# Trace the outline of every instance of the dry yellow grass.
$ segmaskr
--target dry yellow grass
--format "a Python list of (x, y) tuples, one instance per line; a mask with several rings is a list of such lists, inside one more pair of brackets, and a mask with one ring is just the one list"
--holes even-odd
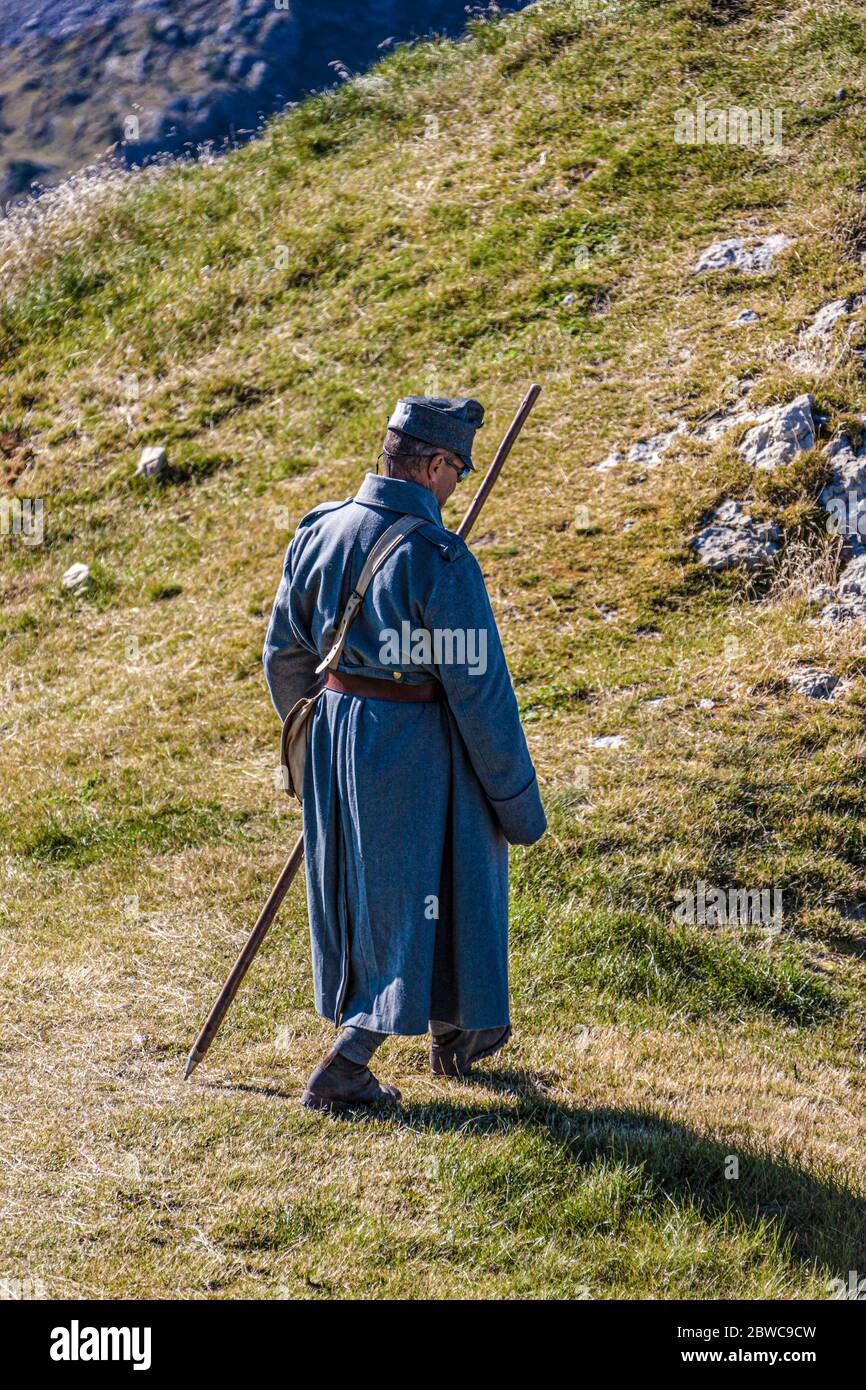
[[(400, 52), (372, 77), (297, 111), (231, 159), (127, 189), (31, 238), (4, 287), (5, 416), (21, 439), (17, 492), (46, 498), (47, 545), (2, 544), (2, 776), (0, 1277), (41, 1279), (49, 1295), (184, 1297), (824, 1297), (829, 1279), (866, 1258), (863, 1161), (863, 839), (862, 634), (810, 626), (802, 578), (831, 564), (814, 532), (795, 533), (773, 592), (696, 574), (683, 544), (695, 524), (739, 479), (731, 451), (684, 445), (655, 470), (592, 471), (608, 450), (720, 406), (747, 375), (779, 400), (800, 387), (789, 356), (799, 325), (832, 297), (862, 286), (858, 124), (850, 107), (830, 100), (857, 58), (838, 7), (761, 3), (721, 27), (695, 4), (618, 7), (605, 19), (553, 3), (480, 31), (473, 44)], [(488, 457), (531, 378), (545, 390), (473, 540), (490, 585), (552, 819), (544, 844), (513, 856), (515, 1044), (469, 1086), (439, 1085), (426, 1075), (422, 1041), (389, 1044), (380, 1067), (407, 1097), (399, 1116), (350, 1125), (302, 1111), (295, 1097), (330, 1035), (311, 1010), (303, 890), (296, 886), (208, 1061), (184, 1087), (182, 1060), (299, 827), (276, 783), (276, 732), (258, 664), (268, 611), (291, 526), (316, 501), (349, 494), (377, 454), (386, 407), (401, 391), (468, 389), (488, 405)], [(696, 73), (732, 100), (753, 91), (785, 108), (783, 153), (675, 147), (670, 119)], [(674, 891), (698, 880), (782, 887), (787, 908), (782, 936), (671, 924)], [(797, 242), (776, 273), (750, 280), (690, 277), (694, 256), (717, 236), (783, 227)], [(834, 424), (863, 407), (860, 371), (849, 358), (807, 380)], [(780, 676), (807, 660), (853, 677), (843, 700), (820, 707), (786, 693)], [(131, 480), (141, 445), (166, 439), (174, 473), (161, 485)], [(60, 575), (78, 559), (93, 563), (93, 587), (79, 599), (61, 595)], [(746, 301), (763, 316), (748, 338), (727, 325)], [(590, 738), (620, 732), (622, 749), (591, 749)]]

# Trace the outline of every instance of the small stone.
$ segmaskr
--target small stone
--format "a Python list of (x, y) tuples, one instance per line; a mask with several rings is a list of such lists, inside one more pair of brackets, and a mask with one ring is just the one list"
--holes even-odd
[(578, 296), (575, 292), (569, 292), (563, 297), (561, 302), (565, 306), (569, 306), (577, 302)]
[(621, 450), (615, 449), (598, 464), (594, 466), (594, 471), (601, 472), (609, 471), (618, 466), (624, 461), (624, 455)]
[(741, 326), (739, 327), (754, 325), (760, 322), (760, 315), (755, 311), (751, 309), (745, 309), (731, 322), (731, 326)]
[(805, 697), (824, 700), (832, 697), (840, 683), (840, 678), (831, 672), (811, 667), (805, 667), (790, 673), (785, 679), (787, 684), (792, 691)]
[(61, 582), (63, 588), (70, 591), (80, 591), (90, 582), (90, 571), (88, 565), (82, 562), (75, 562), (64, 574)]
[(709, 711), (715, 708), (715, 700), (708, 698), (702, 698), (697, 703), (697, 707), (701, 710)]
[(835, 92), (834, 100), (838, 102), (845, 100), (847, 96), (847, 89), (841, 87)]
[(260, 60), (255, 62), (248, 73), (244, 82), (244, 86), (248, 91), (255, 92), (259, 91), (266, 83), (268, 78), (269, 72), (268, 66), (266, 62)]
[(158, 476), (164, 471), (167, 460), (167, 454), (164, 446), (151, 446), (143, 450), (136, 469), (136, 476), (151, 477)]
[(625, 741), (625, 735), (617, 735), (596, 736), (588, 740), (588, 746), (592, 748), (618, 748), (624, 745)]
[(782, 234), (775, 234), (762, 238), (749, 238), (737, 237), (729, 238), (712, 244), (702, 252), (693, 268), (695, 274), (727, 269), (751, 271), (765, 271), (771, 268), (774, 257), (793, 244), (792, 239)]

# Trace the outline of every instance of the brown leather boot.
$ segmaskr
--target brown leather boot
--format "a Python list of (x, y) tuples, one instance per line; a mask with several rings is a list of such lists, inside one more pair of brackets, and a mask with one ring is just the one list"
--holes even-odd
[(434, 1076), (462, 1077), (469, 1074), (474, 1063), (495, 1053), (508, 1042), (512, 1031), (510, 1025), (505, 1027), (475, 1030), (452, 1029), (431, 1034), (430, 1058), (431, 1070)]
[(352, 1061), (332, 1049), (311, 1074), (300, 1101), (305, 1107), (336, 1112), (382, 1105), (392, 1105), (400, 1100), (400, 1093), (394, 1086), (380, 1085), (367, 1066)]

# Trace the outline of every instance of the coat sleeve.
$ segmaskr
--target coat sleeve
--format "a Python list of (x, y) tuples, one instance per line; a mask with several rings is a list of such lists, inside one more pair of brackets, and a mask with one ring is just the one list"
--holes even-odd
[(299, 641), (290, 621), (289, 600), (292, 578), (292, 545), (290, 545), (285, 561), (283, 577), (276, 595), (263, 652), (263, 663), (266, 680), (274, 707), (282, 721), (297, 700), (316, 693), (323, 679), (316, 676), (315, 670), (320, 658)]
[[(454, 560), (447, 563), (427, 605), (426, 624), (433, 637), (434, 665), (446, 692), (448, 703), (479, 781), (509, 843), (530, 845), (541, 837), (547, 825), (535, 773), (519, 718), (518, 708), (496, 622), (479, 565), (467, 549)], [(474, 659), (454, 660), (461, 655)]]

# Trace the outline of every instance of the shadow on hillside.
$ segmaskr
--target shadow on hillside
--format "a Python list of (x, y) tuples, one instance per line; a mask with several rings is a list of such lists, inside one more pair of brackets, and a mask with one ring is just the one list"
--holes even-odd
[[(847, 1283), (849, 1271), (866, 1269), (866, 1199), (831, 1178), (822, 1178), (776, 1158), (708, 1139), (649, 1110), (589, 1109), (567, 1106), (549, 1098), (546, 1078), (524, 1070), (501, 1069), (475, 1073), (471, 1084), (453, 1083), (441, 1101), (416, 1104), (404, 1102), (398, 1114), (381, 1113), (381, 1120), (419, 1130), (503, 1133), (535, 1130), (547, 1134), (552, 1142), (570, 1147), (575, 1163), (582, 1167), (596, 1160), (617, 1160), (641, 1166), (654, 1191), (679, 1205), (689, 1200), (708, 1220), (730, 1215), (750, 1225), (762, 1220), (769, 1225), (768, 1237), (788, 1246), (791, 1259), (823, 1266)], [(479, 1086), (509, 1097), (509, 1103), (494, 1107), (472, 1103), (472, 1092)], [(724, 1176), (730, 1155), (739, 1159), (739, 1177), (735, 1181)]]

